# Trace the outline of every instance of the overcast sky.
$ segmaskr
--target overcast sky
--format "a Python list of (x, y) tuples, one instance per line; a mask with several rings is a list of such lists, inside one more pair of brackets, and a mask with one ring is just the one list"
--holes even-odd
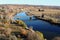
[(0, 4), (24, 4), (35, 5), (50, 5), (54, 6), (55, 5), (56, 6), (60, 6), (60, 0), (0, 0)]

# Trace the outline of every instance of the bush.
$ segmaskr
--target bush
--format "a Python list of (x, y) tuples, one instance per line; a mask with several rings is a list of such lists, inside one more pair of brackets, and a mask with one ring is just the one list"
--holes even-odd
[(28, 26), (24, 23), (24, 22), (20, 20), (16, 20), (16, 23), (21, 26), (25, 28)]
[(39, 35), (39, 38), (40, 36), (41, 40), (45, 40), (44, 39), (43, 33), (42, 33), (38, 31), (35, 32)]

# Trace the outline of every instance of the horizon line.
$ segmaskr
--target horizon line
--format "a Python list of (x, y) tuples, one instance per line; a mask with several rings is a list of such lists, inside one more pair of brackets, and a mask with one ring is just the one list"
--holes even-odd
[(38, 6), (60, 6), (60, 5), (45, 5), (33, 4), (0, 4), (1, 5), (27, 5)]

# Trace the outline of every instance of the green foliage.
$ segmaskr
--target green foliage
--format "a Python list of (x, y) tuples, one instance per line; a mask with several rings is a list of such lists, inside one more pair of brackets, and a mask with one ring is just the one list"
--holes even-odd
[(17, 24), (25, 28), (28, 26), (21, 20), (16, 20)]
[(36, 31), (36, 32), (42, 40), (44, 40), (44, 38), (43, 33), (42, 33), (38, 31)]
[(17, 38), (17, 40), (22, 40), (22, 38)]

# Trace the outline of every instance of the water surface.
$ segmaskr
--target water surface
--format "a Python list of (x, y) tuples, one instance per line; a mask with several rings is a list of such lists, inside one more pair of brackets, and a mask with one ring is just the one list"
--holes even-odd
[(36, 30), (41, 32), (45, 35), (44, 36), (49, 38), (55, 36), (59, 35), (58, 36), (60, 35), (60, 26), (51, 24), (48, 22), (44, 21), (34, 18), (34, 16), (32, 16), (32, 20), (30, 20), (30, 16), (27, 16), (25, 12), (22, 12), (20, 13), (16, 15), (15, 15), (14, 19), (17, 20), (23, 20), (29, 28), (31, 25), (35, 31)]

